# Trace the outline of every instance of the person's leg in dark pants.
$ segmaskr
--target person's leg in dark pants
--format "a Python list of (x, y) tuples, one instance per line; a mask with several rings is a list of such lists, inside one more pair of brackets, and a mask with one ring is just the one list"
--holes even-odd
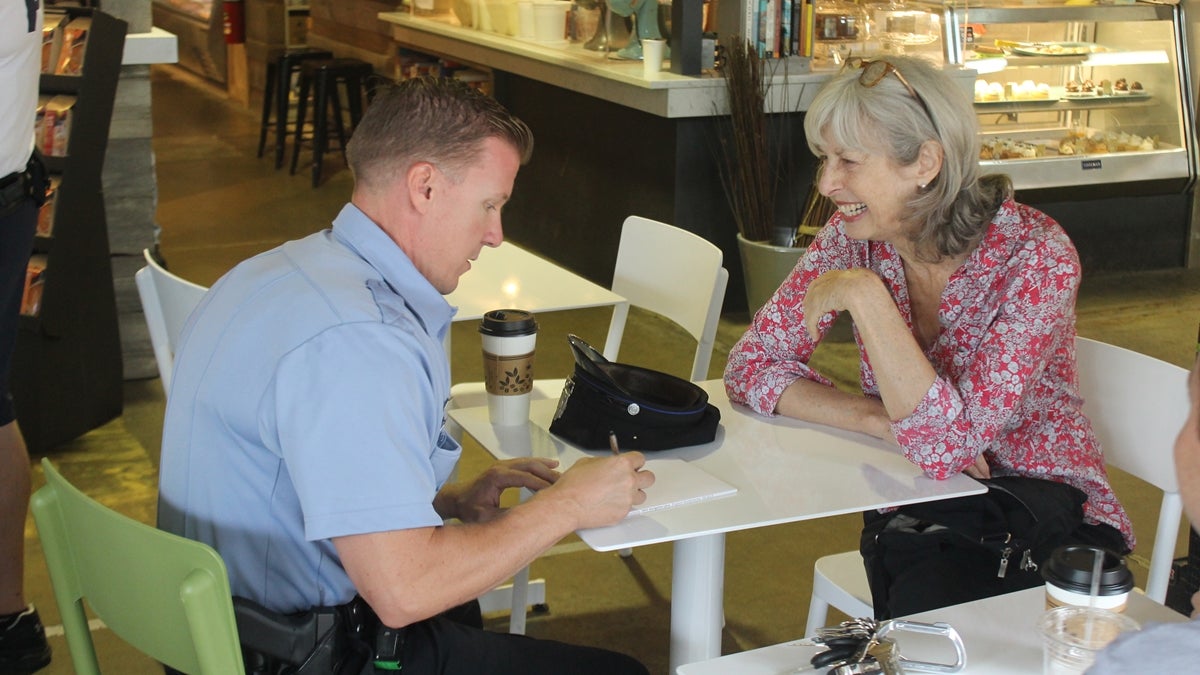
[(572, 645), (555, 641), (534, 639), (527, 636), (484, 631), (474, 621), (468, 608), (474, 606), (474, 616), (478, 616), (478, 604), (469, 604), (408, 627), (401, 659), (403, 672), (409, 675), (531, 675), (550, 673), (569, 673), (573, 675), (648, 675), (647, 669), (631, 657), (604, 649)]

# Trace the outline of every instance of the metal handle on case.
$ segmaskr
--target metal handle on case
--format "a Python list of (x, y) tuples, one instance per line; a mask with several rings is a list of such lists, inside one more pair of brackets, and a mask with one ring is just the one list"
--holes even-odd
[(900, 665), (906, 672), (957, 673), (964, 669), (967, 661), (966, 650), (960, 635), (950, 624), (942, 622), (934, 623), (927, 623), (903, 620), (891, 620), (881, 622), (875, 636), (879, 640), (891, 632), (909, 632), (944, 636), (953, 644), (956, 654), (956, 662), (952, 664), (943, 664), (909, 660), (900, 655)]

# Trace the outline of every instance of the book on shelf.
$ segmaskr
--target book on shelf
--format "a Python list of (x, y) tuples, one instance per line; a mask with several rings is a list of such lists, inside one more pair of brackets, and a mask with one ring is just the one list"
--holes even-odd
[(43, 37), (41, 57), (41, 72), (48, 74), (55, 73), (62, 48), (65, 24), (69, 21), (67, 15), (62, 13), (46, 12), (44, 16), (43, 29)]
[(761, 58), (783, 58), (793, 56), (811, 56), (813, 23), (813, 4), (806, 0), (747, 0), (742, 29), (745, 36)]
[(73, 109), (77, 102), (77, 97), (70, 95), (55, 95), (43, 101), (40, 96), (37, 117), (35, 123), (35, 139), (41, 152), (47, 157), (65, 157), (68, 153), (68, 143), (73, 116)]
[(39, 209), (35, 235), (41, 237), (51, 237), (53, 232), (55, 208), (59, 186), (62, 180), (60, 176), (51, 176), (46, 191), (46, 200)]
[(35, 316), (39, 315), (47, 265), (47, 256), (43, 254), (36, 254), (31, 256), (27, 269), (25, 283), (20, 312), (22, 315)]
[(89, 33), (91, 29), (91, 16), (81, 16), (70, 20), (64, 29), (61, 48), (55, 70), (57, 74), (72, 75), (81, 75), (83, 70)]

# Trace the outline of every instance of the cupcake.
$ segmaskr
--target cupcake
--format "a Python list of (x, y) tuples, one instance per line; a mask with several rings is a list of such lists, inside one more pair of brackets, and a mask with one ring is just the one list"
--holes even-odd
[(1126, 95), (1130, 94), (1130, 88), (1126, 78), (1120, 78), (1114, 82), (1112, 86), (1112, 91), (1113, 95)]

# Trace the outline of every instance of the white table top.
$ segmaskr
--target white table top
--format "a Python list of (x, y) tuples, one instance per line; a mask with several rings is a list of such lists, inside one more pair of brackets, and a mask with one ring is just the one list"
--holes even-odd
[[(967, 666), (962, 672), (972, 675), (1025, 675), (1042, 672), (1042, 646), (1035, 624), (1045, 610), (1043, 589), (1039, 587), (909, 616), (904, 618), (928, 623), (945, 622), (954, 627), (963, 639), (967, 655)], [(681, 666), (676, 671), (677, 675), (776, 675), (795, 672), (797, 668), (809, 665), (810, 658), (823, 648), (803, 645), (795, 641)], [(954, 659), (950, 643), (943, 638), (906, 632), (894, 632), (889, 636), (896, 639), (904, 656), (909, 659), (940, 663), (952, 663)], [(1132, 593), (1125, 613), (1144, 627), (1151, 623), (1187, 621), (1183, 615), (1138, 593)]]
[(626, 302), (625, 298), (566, 269), (509, 242), (505, 242), (496, 248), (484, 248), (470, 270), (462, 276), (456, 290), (446, 296), (448, 303), (459, 308), (454, 321), (479, 320), (487, 311), (509, 308), (523, 309), (534, 313), (616, 305)]
[[(653, 457), (680, 457), (739, 488), (734, 496), (630, 517), (613, 526), (579, 531), (580, 537), (595, 550), (606, 551), (891, 506), (982, 493), (985, 488), (965, 475), (941, 481), (928, 478), (898, 451), (868, 436), (785, 418), (768, 418), (729, 403), (720, 379), (701, 383), (723, 415), (717, 438), (710, 444), (651, 453)], [(581, 456), (598, 453), (578, 449), (546, 431), (558, 402), (554, 400), (533, 401), (530, 424), (514, 427), (495, 427), (489, 423), (486, 407), (450, 410), (449, 415), (488, 451), (499, 459), (530, 455), (560, 458), (564, 469)]]

